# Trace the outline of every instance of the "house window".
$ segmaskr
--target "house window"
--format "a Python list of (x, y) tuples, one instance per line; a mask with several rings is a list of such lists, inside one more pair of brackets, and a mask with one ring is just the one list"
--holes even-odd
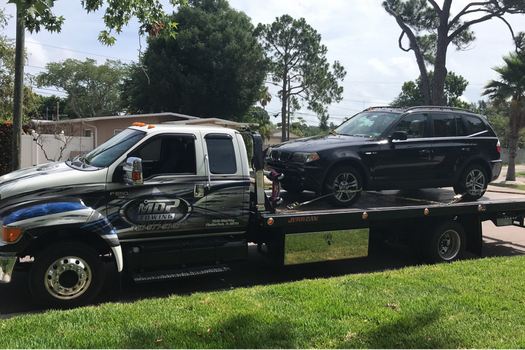
[(88, 129), (84, 129), (84, 137), (92, 137), (92, 130)]
[(116, 135), (123, 131), (123, 129), (114, 129), (114, 133), (112, 134)]

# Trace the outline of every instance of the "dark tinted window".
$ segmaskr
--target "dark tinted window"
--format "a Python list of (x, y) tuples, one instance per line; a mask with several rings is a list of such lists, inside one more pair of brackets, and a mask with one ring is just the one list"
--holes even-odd
[(474, 116), (470, 116), (464, 115), (462, 118), (464, 130), (464, 134), (466, 135), (470, 135), (478, 133), (487, 130), (487, 129), (483, 121), (479, 118)]
[(456, 125), (456, 117), (452, 114), (435, 114), (432, 116), (434, 133), (434, 137), (446, 137), (457, 136)]
[(143, 175), (146, 179), (157, 175), (170, 174), (196, 174), (196, 166), (195, 143), (193, 135), (163, 135), (148, 140), (139, 150), (134, 151), (132, 155), (141, 158), (143, 162)]
[(206, 135), (206, 141), (209, 158), (209, 165), (211, 173), (216, 174), (233, 174), (237, 172), (235, 153), (232, 140), (228, 135)]
[(428, 122), (427, 124), (428, 116), (421, 114), (414, 114), (403, 117), (401, 121), (395, 127), (394, 131), (402, 131), (407, 133), (407, 138), (422, 138), (428, 136), (427, 128)]

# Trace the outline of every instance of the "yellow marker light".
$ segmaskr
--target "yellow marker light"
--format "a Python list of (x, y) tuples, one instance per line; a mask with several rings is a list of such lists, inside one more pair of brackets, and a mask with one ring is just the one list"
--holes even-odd
[(146, 123), (142, 122), (136, 122), (132, 123), (132, 126), (138, 127), (142, 127), (146, 126)]
[(424, 211), (424, 215), (427, 216), (430, 214), (430, 210), (427, 208), (425, 208)]
[(18, 240), (22, 233), (22, 229), (17, 227), (9, 227), (3, 226), (2, 229), (2, 240), (7, 243), (12, 243)]
[(267, 224), (268, 226), (272, 226), (274, 223), (274, 219), (270, 217), (270, 218), (267, 219)]
[(362, 213), (362, 218), (363, 220), (367, 220), (369, 215), (368, 214), (366, 211)]
[(148, 129), (152, 129), (155, 128), (155, 125), (148, 125)]

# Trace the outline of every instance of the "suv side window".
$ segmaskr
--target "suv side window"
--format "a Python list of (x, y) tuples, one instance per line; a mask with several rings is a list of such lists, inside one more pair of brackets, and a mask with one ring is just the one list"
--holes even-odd
[(159, 175), (175, 174), (176, 175), (192, 175), (196, 174), (196, 164), (195, 139), (193, 135), (160, 135), (149, 140), (137, 150), (133, 152), (132, 156), (141, 158), (143, 162), (143, 176), (146, 179)]
[(432, 117), (433, 128), (434, 132), (433, 137), (448, 137), (457, 136), (456, 123), (456, 117), (452, 114), (443, 114), (433, 114)]
[(205, 138), (206, 140), (207, 150), (209, 158), (209, 162), (210, 172), (214, 174), (235, 174), (237, 171), (236, 157), (232, 138), (226, 134), (208, 134)]
[(462, 115), (461, 118), (462, 119), (465, 132), (464, 133), (465, 136), (472, 135), (481, 132), (488, 130), (485, 124), (479, 117), (467, 115)]
[(407, 133), (407, 138), (422, 138), (428, 136), (428, 116), (424, 114), (412, 114), (404, 117), (400, 120), (396, 126), (393, 131), (402, 131)]

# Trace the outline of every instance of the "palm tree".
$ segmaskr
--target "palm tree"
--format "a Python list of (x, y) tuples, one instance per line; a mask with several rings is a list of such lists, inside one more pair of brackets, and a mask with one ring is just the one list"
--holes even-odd
[(512, 53), (503, 58), (506, 64), (493, 69), (500, 75), (499, 80), (491, 80), (485, 87), (484, 95), (488, 95), (495, 103), (510, 101), (509, 136), (508, 145), (509, 157), (509, 161), (506, 179), (508, 181), (515, 181), (515, 162), (520, 135), (520, 131), (525, 125), (525, 50), (518, 53)]

